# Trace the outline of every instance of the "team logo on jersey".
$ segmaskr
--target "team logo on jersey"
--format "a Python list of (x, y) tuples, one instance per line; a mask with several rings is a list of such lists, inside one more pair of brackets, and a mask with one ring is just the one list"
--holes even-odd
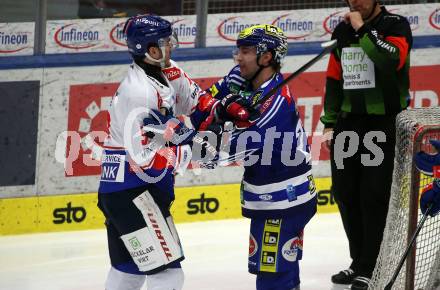
[(141, 245), (139, 241), (136, 237), (134, 237), (128, 240), (133, 250), (136, 250), (141, 247)]
[(211, 94), (214, 98), (219, 92), (219, 91), (216, 86), (214, 83), (210, 89)]
[(281, 223), (281, 219), (267, 219), (266, 222), (266, 224), (274, 227), (279, 227)]
[(249, 240), (249, 257), (251, 257), (255, 255), (258, 249), (258, 245), (255, 239), (252, 234), (253, 233), (250, 233)]
[(265, 245), (269, 245), (272, 246), (277, 244), (278, 240), (278, 238), (279, 234), (275, 232), (265, 231), (264, 234), (264, 238), (263, 242)]
[(272, 96), (263, 103), (260, 108), (260, 112), (262, 113), (266, 111), (270, 106), (271, 105), (273, 100), (274, 100), (274, 95)]
[(307, 177), (309, 181), (309, 190), (310, 194), (314, 194), (316, 190), (316, 185), (314, 180), (313, 175), (311, 175), (307, 176)]
[(252, 98), (252, 105), (255, 105), (258, 101), (260, 98), (262, 94), (262, 91), (260, 91), (256, 93)]
[(287, 184), (286, 191), (287, 197), (290, 202), (296, 200), (297, 200), (296, 190), (294, 186), (290, 184), (288, 186)]
[(291, 239), (290, 239), (283, 245), (282, 250), (282, 257), (288, 261), (292, 262), (296, 261), (298, 257), (299, 251), (303, 249), (303, 241), (302, 232), (300, 235)]
[(236, 84), (230, 83), (229, 85), (229, 89), (230, 93), (235, 94), (241, 94), (241, 86), (240, 86)]
[(260, 195), (259, 198), (260, 199), (266, 201), (272, 200), (273, 196), (272, 198), (272, 195), (266, 194), (262, 194), (264, 195)]
[(101, 181), (106, 182), (124, 182), (125, 166), (125, 155), (111, 154), (113, 155), (104, 155), (102, 160), (102, 164)]
[(181, 76), (179, 68), (173, 67), (172, 68), (164, 69), (163, 70), (168, 80), (171, 81), (178, 79)]
[(265, 266), (272, 266), (276, 264), (276, 252), (267, 251), (263, 251), (261, 258), (261, 264)]

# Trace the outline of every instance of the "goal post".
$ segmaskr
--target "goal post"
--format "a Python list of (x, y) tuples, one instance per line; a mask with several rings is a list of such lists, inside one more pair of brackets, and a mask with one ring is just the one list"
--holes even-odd
[[(422, 215), (418, 206), (421, 189), (433, 179), (418, 172), (413, 161), (414, 154), (421, 150), (428, 152), (435, 152), (429, 142), (430, 139), (440, 139), (440, 107), (405, 110), (396, 117), (396, 146), (393, 178), (388, 213), (382, 243), (369, 289), (383, 289), (390, 280), (407, 245), (417, 226), (418, 222)], [(406, 261), (406, 265), (401, 270), (392, 289), (435, 289), (438, 276), (440, 250), (440, 214), (435, 217), (427, 219)]]

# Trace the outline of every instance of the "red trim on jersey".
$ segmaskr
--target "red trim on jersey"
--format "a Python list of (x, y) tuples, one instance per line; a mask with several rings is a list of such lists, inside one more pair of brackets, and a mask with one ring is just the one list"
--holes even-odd
[(289, 87), (286, 84), (284, 87), (283, 85), (281, 92), (281, 96), (285, 98), (288, 104), (290, 105), (291, 101), (292, 101), (292, 97), (290, 93)]
[(192, 85), (193, 81), (189, 78), (187, 74), (185, 72), (183, 73), (186, 79), (188, 79), (190, 85)]
[(434, 178), (440, 178), (440, 165), (436, 166), (433, 166), (433, 174)]
[(158, 91), (156, 89), (157, 97), (157, 105), (158, 105), (157, 109), (159, 110), (161, 108), (163, 101)]
[(391, 43), (396, 46), (399, 50), (399, 65), (397, 69), (398, 70), (400, 70), (404, 65), (405, 64), (408, 53), (409, 46), (407, 42), (405, 37), (401, 36), (402, 37), (389, 36), (384, 38), (386, 39), (385, 40)]
[(330, 56), (327, 69), (327, 75), (325, 75), (329, 78), (336, 79), (334, 80), (340, 81), (342, 78), (342, 68), (341, 64), (336, 58), (333, 52), (332, 54), (331, 52)]
[(177, 157), (176, 167), (180, 164), (181, 160), (181, 146), (178, 146), (177, 149), (178, 149), (177, 154), (178, 159)]
[(276, 95), (273, 95), (265, 101), (261, 106), (260, 109), (259, 108), (261, 114), (262, 114), (269, 108), (272, 103), (272, 102), (275, 98), (273, 97)]

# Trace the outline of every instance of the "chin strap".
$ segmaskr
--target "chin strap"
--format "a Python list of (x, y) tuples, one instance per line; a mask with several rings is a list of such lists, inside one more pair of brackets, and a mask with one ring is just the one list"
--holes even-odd
[(145, 53), (146, 58), (151, 61), (156, 63), (160, 63), (161, 68), (165, 68), (165, 47), (163, 46), (160, 47), (162, 54), (162, 58), (158, 59), (154, 59), (154, 58), (150, 56), (148, 52)]
[(267, 64), (269, 65), (264, 66), (259, 64), (259, 60), (260, 56), (257, 56), (257, 64), (259, 68), (252, 77), (253, 78), (248, 79), (249, 83), (253, 83), (252, 82), (260, 73), (264, 68), (271, 66), (271, 63)]

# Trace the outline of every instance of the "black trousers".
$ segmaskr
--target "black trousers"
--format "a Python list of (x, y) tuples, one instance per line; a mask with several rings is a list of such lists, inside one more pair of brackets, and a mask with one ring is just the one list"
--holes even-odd
[[(335, 126), (331, 149), (332, 190), (338, 206), (349, 243), (350, 255), (352, 259), (351, 267), (359, 276), (371, 277), (381, 244), (388, 208), (392, 179), (394, 161), (395, 141), (395, 116), (360, 115), (344, 114), (339, 117)], [(359, 136), (358, 148), (353, 156), (341, 159), (341, 150), (348, 151), (349, 141), (354, 142), (353, 138), (345, 138), (345, 142), (342, 142), (343, 146), (335, 146), (341, 138), (344, 131), (351, 131)], [(383, 160), (378, 164), (372, 165), (366, 163), (365, 157), (372, 159), (381, 154), (373, 154), (371, 148), (383, 152)], [(380, 142), (375, 138), (369, 138), (373, 131), (384, 132), (386, 137), (386, 142)], [(370, 144), (364, 143), (365, 135), (375, 144), (374, 148)], [(343, 168), (337, 166), (337, 161), (342, 159)]]

